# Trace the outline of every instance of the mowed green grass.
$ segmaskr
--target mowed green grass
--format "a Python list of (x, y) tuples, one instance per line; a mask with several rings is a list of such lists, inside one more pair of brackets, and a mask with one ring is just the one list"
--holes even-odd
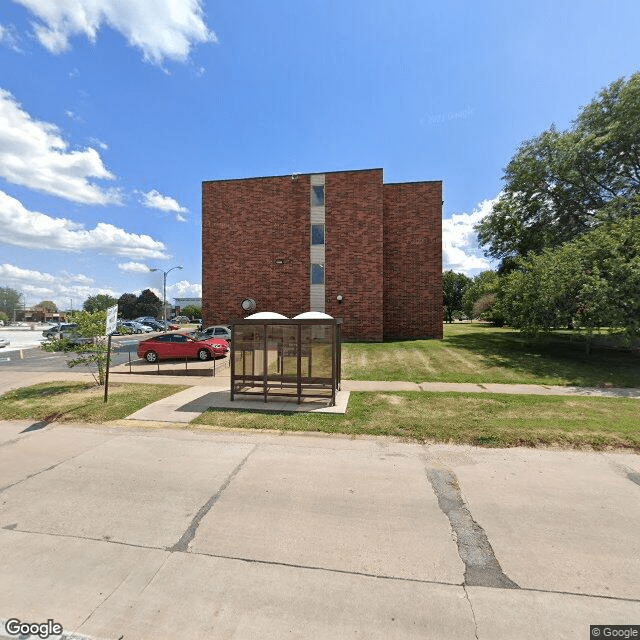
[(113, 383), (109, 385), (108, 401), (104, 403), (104, 387), (99, 387), (94, 384), (78, 382), (49, 382), (13, 390), (0, 397), (0, 415), (2, 419), (30, 419), (51, 422), (106, 422), (125, 418), (145, 406), (183, 390), (189, 387), (180, 385), (165, 385)]
[(344, 343), (342, 350), (342, 379), (363, 380), (403, 380), (417, 382), (501, 383), (591, 386), (640, 387), (640, 355), (636, 352), (608, 348), (608, 338), (603, 336), (589, 354), (586, 353), (584, 338), (577, 333), (559, 332), (540, 339), (530, 339), (511, 329), (494, 327), (483, 323), (455, 323), (444, 325), (444, 336), (442, 340), (423, 340), (374, 343)]
[(351, 392), (347, 415), (302, 413), (291, 414), (209, 410), (191, 424), (200, 428), (218, 428), (266, 429), (282, 431), (314, 431), (352, 435), (396, 436), (411, 441), (467, 444), (496, 447), (555, 445), (566, 447), (627, 448), (640, 452), (640, 399), (465, 393), (398, 392), (380, 393)]

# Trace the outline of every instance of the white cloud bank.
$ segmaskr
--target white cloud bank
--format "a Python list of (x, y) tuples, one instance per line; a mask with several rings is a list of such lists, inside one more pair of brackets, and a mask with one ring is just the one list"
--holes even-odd
[(110, 27), (122, 34), (130, 45), (141, 50), (146, 61), (161, 65), (164, 59), (182, 62), (187, 60), (192, 46), (202, 43), (217, 41), (215, 35), (205, 24), (202, 0), (14, 0), (32, 12), (41, 22), (34, 24), (35, 33), (41, 44), (55, 55), (70, 49), (70, 37), (84, 34), (92, 43), (96, 40), (98, 31), (104, 26)]
[(145, 207), (158, 209), (164, 212), (171, 212), (176, 213), (176, 221), (183, 222), (187, 220), (182, 214), (187, 213), (188, 209), (182, 206), (173, 198), (161, 194), (156, 190), (152, 190), (142, 194), (141, 202)]
[(64, 141), (55, 125), (35, 120), (28, 114), (8, 91), (0, 89), (0, 176), (9, 182), (72, 201), (85, 204), (99, 204), (120, 203), (121, 193), (115, 189), (104, 190), (89, 179), (113, 180), (114, 175), (106, 169), (98, 152), (92, 148), (81, 150), (69, 150), (69, 144)]
[(171, 285), (167, 285), (167, 299), (170, 300), (176, 297), (184, 298), (193, 297), (202, 297), (202, 288), (201, 284), (191, 283), (187, 280), (183, 280)]
[(119, 294), (111, 289), (98, 288), (94, 284), (92, 279), (82, 274), (71, 274), (63, 271), (52, 274), (29, 269), (25, 269), (11, 264), (5, 263), (0, 265), (0, 281), (24, 293), (26, 306), (31, 306), (43, 300), (52, 300), (60, 309), (68, 309), (73, 305), (78, 309), (89, 296), (103, 293), (117, 297)]
[(122, 263), (118, 264), (118, 268), (124, 272), (133, 273), (149, 273), (150, 269), (147, 265), (143, 263), (135, 262), (131, 261), (131, 262)]
[(483, 255), (482, 251), (477, 242), (477, 235), (473, 227), (490, 213), (497, 199), (491, 200), (485, 200), (471, 213), (454, 214), (449, 218), (443, 220), (442, 230), (443, 246), (443, 271), (451, 270), (471, 276), (493, 267)]
[(105, 255), (124, 256), (135, 259), (166, 259), (170, 257), (167, 253), (165, 245), (147, 235), (140, 235), (127, 232), (110, 224), (99, 222), (94, 229), (86, 229), (83, 225), (64, 218), (54, 218), (42, 213), (28, 210), (16, 199), (0, 191), (0, 227), (4, 231), (0, 236), (0, 242), (32, 249), (46, 249), (74, 252), (90, 251)]

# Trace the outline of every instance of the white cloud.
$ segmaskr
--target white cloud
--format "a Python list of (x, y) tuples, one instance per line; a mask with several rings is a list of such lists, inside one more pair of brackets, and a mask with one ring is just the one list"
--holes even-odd
[(68, 309), (73, 304), (75, 308), (80, 308), (82, 304), (89, 296), (104, 293), (118, 298), (118, 293), (111, 289), (99, 288), (94, 285), (92, 279), (82, 274), (70, 274), (64, 271), (54, 274), (28, 269), (5, 263), (0, 265), (0, 281), (24, 293), (26, 306), (31, 306), (43, 300), (52, 300), (60, 309)]
[(69, 38), (76, 35), (85, 35), (92, 43), (96, 40), (98, 31), (104, 26), (108, 26), (121, 33), (129, 44), (140, 49), (146, 61), (161, 65), (164, 59), (186, 61), (192, 46), (202, 43), (217, 41), (215, 35), (205, 24), (202, 0), (14, 0), (28, 9), (41, 20), (34, 27), (37, 38), (51, 53), (60, 53), (70, 48)]
[(167, 285), (167, 299), (169, 300), (176, 297), (202, 297), (202, 288), (201, 284), (191, 283), (185, 279), (171, 285)]
[(443, 270), (451, 270), (469, 275), (473, 275), (481, 271), (489, 269), (493, 266), (483, 255), (477, 241), (477, 235), (473, 227), (489, 214), (497, 199), (484, 201), (471, 213), (454, 214), (449, 218), (443, 220), (442, 229), (443, 251)]
[(3, 230), (0, 242), (33, 249), (48, 249), (75, 252), (90, 251), (105, 255), (114, 255), (137, 259), (169, 259), (165, 245), (147, 235), (140, 235), (126, 232), (122, 229), (106, 223), (99, 223), (92, 229), (86, 229), (83, 225), (64, 218), (54, 218), (42, 213), (28, 210), (16, 199), (0, 191), (0, 226)]
[(150, 273), (150, 268), (146, 264), (137, 262), (118, 263), (118, 268), (123, 271), (133, 273)]
[(0, 45), (3, 45), (17, 53), (23, 53), (18, 36), (17, 36), (15, 28), (13, 25), (7, 27), (1, 24), (0, 25)]
[(141, 193), (142, 197), (140, 201), (145, 207), (157, 209), (164, 212), (171, 212), (176, 213), (176, 220), (179, 222), (186, 222), (186, 217), (181, 215), (188, 212), (187, 208), (180, 205), (174, 198), (160, 194), (157, 190), (152, 190), (146, 193)]
[(119, 203), (121, 199), (120, 191), (113, 189), (106, 190), (91, 182), (90, 178), (108, 180), (115, 178), (105, 167), (97, 151), (92, 148), (81, 150), (69, 150), (69, 145), (62, 138), (57, 127), (49, 123), (33, 120), (9, 92), (0, 88), (0, 176), (9, 182), (76, 202), (87, 204), (98, 204)]

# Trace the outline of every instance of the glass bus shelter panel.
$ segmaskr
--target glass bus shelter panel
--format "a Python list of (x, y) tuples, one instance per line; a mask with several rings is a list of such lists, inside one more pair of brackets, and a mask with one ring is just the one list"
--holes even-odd
[(264, 330), (262, 326), (241, 325), (236, 327), (235, 326), (233, 343), (234, 347), (233, 352), (235, 370), (237, 377), (246, 378), (263, 375), (264, 347)]
[(333, 372), (333, 338), (332, 333), (329, 327), (318, 325), (306, 325), (301, 327), (301, 371), (303, 379), (312, 380), (331, 380)]

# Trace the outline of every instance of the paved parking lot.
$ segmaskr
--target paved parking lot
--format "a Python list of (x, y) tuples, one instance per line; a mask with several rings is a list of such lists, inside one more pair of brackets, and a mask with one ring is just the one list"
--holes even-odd
[(126, 640), (158, 638), (532, 638), (589, 638), (589, 624), (640, 624), (640, 457), (632, 454), (515, 449), (497, 450), (441, 445), (424, 446), (385, 439), (243, 432), (205, 433), (187, 430), (43, 425), (24, 422), (0, 422), (0, 618), (43, 622), (50, 618), (84, 637)]

